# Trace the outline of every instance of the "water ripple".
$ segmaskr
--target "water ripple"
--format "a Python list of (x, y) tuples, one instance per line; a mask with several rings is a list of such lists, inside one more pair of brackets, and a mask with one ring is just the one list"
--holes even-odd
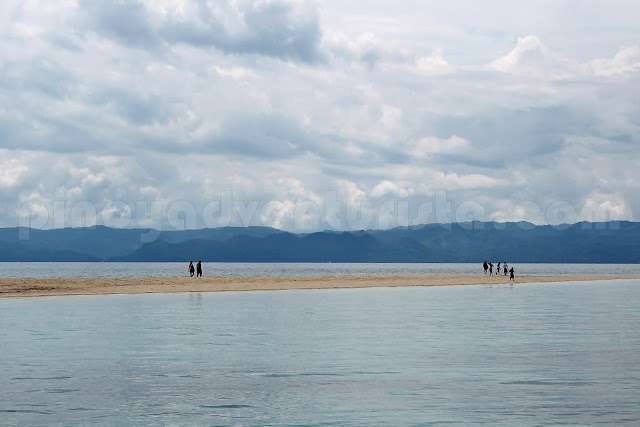
[(199, 408), (208, 409), (242, 409), (251, 408), (253, 407), (249, 405), (239, 404), (223, 404), (221, 405), (198, 405)]
[[(197, 313), (192, 312), (188, 295), (125, 295), (0, 301), (0, 323), (13, 326), (0, 329), (4, 373), (0, 377), (0, 425), (276, 425), (283, 426), (442, 425), (528, 425), (573, 424), (638, 425), (640, 414), (640, 280), (554, 284), (519, 285), (513, 288), (460, 287), (365, 289), (354, 291), (318, 291), (203, 294)], [(61, 340), (35, 341), (38, 336), (55, 336)], [(224, 341), (224, 346), (212, 345), (213, 341)]]
[(64, 380), (73, 379), (73, 377), (67, 376), (55, 376), (53, 377), (12, 377), (11, 380), (15, 380), (19, 381), (26, 380), (43, 380), (47, 381), (52, 380)]
[(50, 411), (40, 411), (36, 410), (20, 409), (0, 409), (0, 413), (30, 414), (47, 415), (49, 415), (53, 413)]
[(573, 381), (551, 380), (521, 380), (517, 381), (502, 382), (499, 384), (508, 385), (518, 385), (551, 386), (559, 385), (572, 386), (588, 386), (595, 385), (591, 382), (583, 381)]

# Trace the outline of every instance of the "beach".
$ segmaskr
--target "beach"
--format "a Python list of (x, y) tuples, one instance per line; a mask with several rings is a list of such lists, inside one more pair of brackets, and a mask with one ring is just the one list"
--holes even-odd
[(510, 281), (508, 276), (491, 276), (483, 274), (412, 274), (410, 275), (355, 275), (333, 276), (262, 276), (240, 277), (171, 277), (117, 278), (8, 278), (0, 279), (0, 298), (58, 296), (126, 294), (202, 292), (255, 291), (364, 288), (383, 287), (448, 286), (473, 285), (502, 285), (530, 283), (632, 279), (638, 279), (640, 276), (602, 275), (558, 276), (516, 276), (515, 281)]

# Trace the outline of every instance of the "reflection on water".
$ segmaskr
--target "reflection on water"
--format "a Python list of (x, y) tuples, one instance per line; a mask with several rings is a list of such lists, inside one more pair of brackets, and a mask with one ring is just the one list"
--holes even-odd
[(188, 295), (189, 305), (192, 307), (201, 307), (202, 305), (202, 293), (189, 293)]
[(640, 280), (551, 284), (423, 288), (363, 289), (196, 294), (95, 296), (0, 300), (0, 340), (3, 360), (0, 381), (0, 425), (321, 425), (406, 425), (446, 423), (461, 425), (480, 423), (508, 425), (566, 423), (577, 424), (637, 425), (640, 421)]

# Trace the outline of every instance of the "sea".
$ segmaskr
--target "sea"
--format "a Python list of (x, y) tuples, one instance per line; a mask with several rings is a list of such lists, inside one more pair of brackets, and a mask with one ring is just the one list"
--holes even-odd
[[(208, 263), (204, 262), (203, 267), (205, 276), (313, 276), (336, 275), (457, 273), (475, 274), (483, 272), (482, 263)], [(162, 262), (79, 262), (0, 262), (0, 278), (20, 278), (29, 277), (36, 278), (95, 277), (173, 277), (187, 275), (188, 263)], [(640, 264), (553, 264), (516, 264), (507, 264), (515, 269), (515, 275), (640, 275)]]
[[(640, 280), (620, 280), (468, 286), (84, 296), (0, 299), (0, 425), (109, 426), (378, 426), (501, 425), (640, 425)], [(480, 264), (204, 264), (206, 275), (363, 274), (445, 272), (483, 272)], [(186, 273), (186, 264), (111, 264), (10, 263), (0, 265), (2, 277), (56, 277), (177, 276)], [(512, 265), (521, 274), (639, 274), (638, 266), (616, 265)]]

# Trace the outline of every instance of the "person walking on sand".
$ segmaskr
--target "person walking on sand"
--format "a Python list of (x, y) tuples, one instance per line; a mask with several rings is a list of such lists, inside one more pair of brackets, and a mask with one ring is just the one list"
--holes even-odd
[(490, 276), (492, 275), (493, 271), (493, 265), (490, 261), (489, 264), (489, 270)]
[(498, 262), (496, 271), (496, 275), (500, 275), (499, 274), (501, 270), (501, 262)]
[(508, 271), (508, 267), (506, 262), (503, 263), (504, 272), (504, 276), (507, 276)]
[(190, 263), (188, 269), (191, 278), (192, 276), (193, 278), (195, 270), (194, 268), (193, 261), (190, 261)]
[(487, 261), (484, 261), (483, 266), (484, 270), (484, 274), (486, 274), (488, 269), (488, 265)]
[(197, 264), (197, 277), (201, 277), (202, 275), (202, 269), (201, 260), (199, 260)]
[(510, 275), (510, 281), (515, 281), (514, 278), (514, 269), (512, 266), (510, 270), (509, 269)]

